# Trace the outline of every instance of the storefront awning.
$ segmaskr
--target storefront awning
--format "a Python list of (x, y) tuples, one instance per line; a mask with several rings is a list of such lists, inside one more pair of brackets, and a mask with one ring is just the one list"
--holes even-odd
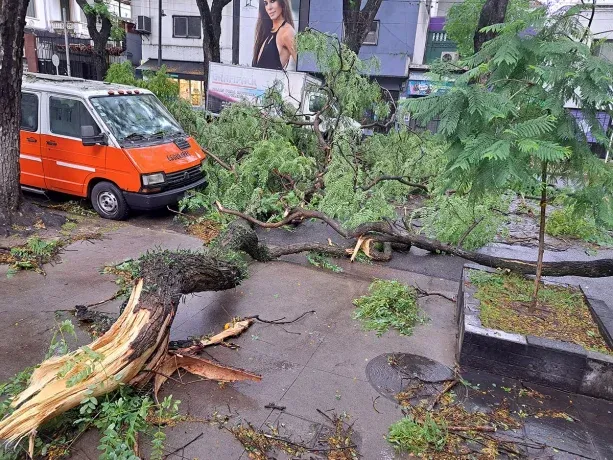
[[(204, 80), (203, 67), (203, 62), (169, 60), (163, 59), (161, 64), (166, 66), (167, 71), (170, 75), (191, 80)], [(145, 63), (141, 64), (137, 69), (143, 71), (155, 71), (159, 70), (158, 61), (157, 59), (148, 59)]]

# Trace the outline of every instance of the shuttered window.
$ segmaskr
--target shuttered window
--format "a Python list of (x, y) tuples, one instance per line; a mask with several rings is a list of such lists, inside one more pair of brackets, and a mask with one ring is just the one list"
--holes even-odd
[(199, 16), (173, 16), (173, 36), (180, 38), (201, 38), (201, 20)]

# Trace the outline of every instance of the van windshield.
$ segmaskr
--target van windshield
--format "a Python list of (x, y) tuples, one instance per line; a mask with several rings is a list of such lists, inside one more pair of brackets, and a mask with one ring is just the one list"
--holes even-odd
[(147, 94), (144, 95), (124, 96), (104, 96), (91, 98), (92, 105), (105, 123), (120, 143), (135, 142), (146, 140), (161, 139), (183, 133), (179, 124), (173, 119), (155, 96)]

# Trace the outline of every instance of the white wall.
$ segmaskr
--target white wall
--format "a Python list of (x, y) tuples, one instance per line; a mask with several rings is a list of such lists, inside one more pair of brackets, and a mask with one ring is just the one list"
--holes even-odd
[(425, 53), (429, 21), (432, 7), (425, 2), (420, 2), (418, 16), (413, 54), (410, 64), (414, 64), (418, 65), (423, 64)]
[[(165, 14), (162, 20), (162, 49), (163, 59), (197, 62), (203, 62), (202, 38), (197, 39), (173, 37), (173, 15), (184, 16), (201, 16), (195, 0), (164, 0), (162, 8)], [(150, 59), (157, 59), (158, 53), (158, 0), (132, 0), (132, 17), (135, 21), (138, 15), (150, 16), (152, 30), (150, 35), (143, 35), (142, 57), (143, 61)], [(224, 8), (222, 15), (222, 33), (220, 42), (222, 62), (231, 62), (232, 54), (232, 2)]]

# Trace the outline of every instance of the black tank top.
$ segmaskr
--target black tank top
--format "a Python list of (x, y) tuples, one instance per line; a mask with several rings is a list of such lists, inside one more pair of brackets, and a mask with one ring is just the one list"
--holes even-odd
[(255, 67), (279, 70), (283, 70), (276, 41), (276, 37), (279, 30), (285, 25), (286, 21), (284, 21), (274, 32), (270, 32), (264, 41), (264, 44), (259, 58), (255, 66)]

